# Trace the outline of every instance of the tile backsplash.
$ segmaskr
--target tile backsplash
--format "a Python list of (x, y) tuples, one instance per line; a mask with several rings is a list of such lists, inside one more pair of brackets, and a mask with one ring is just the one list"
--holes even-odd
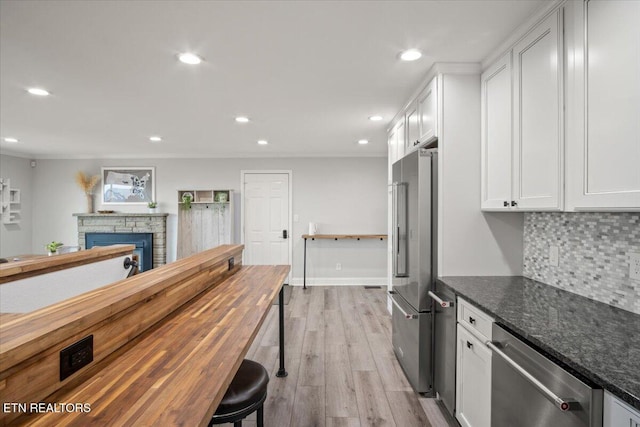
[[(640, 253), (640, 213), (557, 213), (536, 212), (525, 214), (524, 239), (524, 276), (599, 301), (640, 314), (640, 281), (630, 279), (629, 274), (630, 253)], [(551, 245), (559, 247), (559, 266), (549, 266), (549, 249)]]

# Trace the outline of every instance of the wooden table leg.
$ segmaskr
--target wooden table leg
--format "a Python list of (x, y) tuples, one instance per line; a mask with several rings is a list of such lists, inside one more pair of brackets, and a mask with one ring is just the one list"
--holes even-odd
[(285, 369), (285, 364), (284, 325), (284, 286), (282, 286), (279, 293), (279, 360), (279, 364), (280, 363), (278, 372), (276, 374), (277, 377), (286, 377), (288, 374)]

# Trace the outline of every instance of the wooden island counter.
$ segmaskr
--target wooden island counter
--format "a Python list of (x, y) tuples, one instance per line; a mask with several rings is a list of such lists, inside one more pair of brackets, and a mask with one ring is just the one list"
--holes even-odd
[[(290, 266), (241, 266), (242, 245), (225, 245), (135, 276), (48, 308), (46, 313), (34, 312), (7, 326), (0, 326), (0, 391), (3, 411), (0, 415), (0, 425), (34, 425), (38, 426), (85, 425), (188, 426), (207, 425), (279, 292), (289, 272)], [(64, 380), (60, 380), (60, 350), (89, 336), (93, 338), (93, 362)], [(8, 412), (5, 404), (48, 402), (51, 406), (34, 406), (36, 413), (24, 414), (21, 407), (13, 405)]]

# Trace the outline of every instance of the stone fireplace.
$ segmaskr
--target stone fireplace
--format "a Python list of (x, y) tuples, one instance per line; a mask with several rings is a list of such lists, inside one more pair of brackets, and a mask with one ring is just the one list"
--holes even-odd
[(86, 233), (112, 233), (117, 234), (152, 233), (152, 263), (154, 268), (166, 264), (166, 225), (167, 213), (135, 213), (89, 214), (79, 213), (73, 215), (77, 217), (78, 229), (78, 244), (82, 249), (86, 249)]

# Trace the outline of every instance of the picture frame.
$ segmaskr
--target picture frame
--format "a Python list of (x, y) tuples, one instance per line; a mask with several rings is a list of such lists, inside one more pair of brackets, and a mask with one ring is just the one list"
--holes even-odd
[(102, 205), (145, 205), (150, 202), (155, 200), (155, 167), (101, 167), (102, 186)]

